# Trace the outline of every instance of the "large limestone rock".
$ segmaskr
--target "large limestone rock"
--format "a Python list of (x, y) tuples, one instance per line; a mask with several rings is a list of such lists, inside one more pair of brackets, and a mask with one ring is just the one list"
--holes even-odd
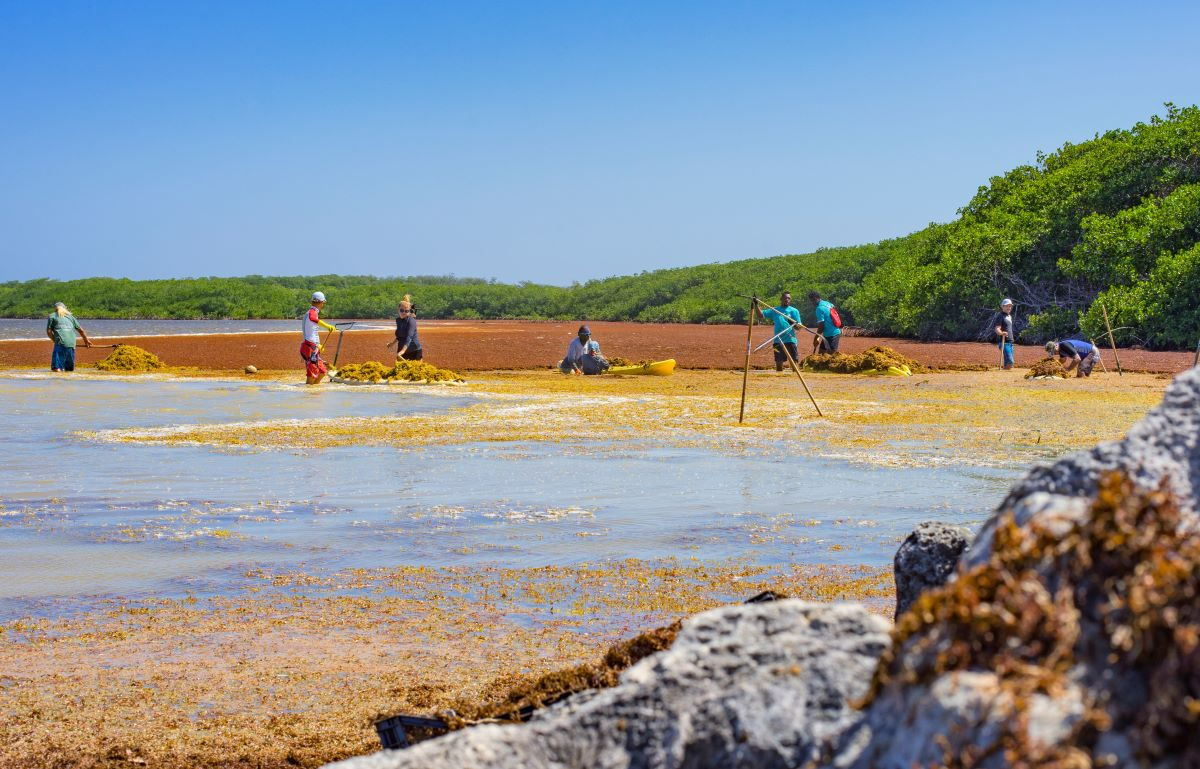
[(902, 543), (894, 558), (894, 571), (896, 587), (896, 616), (902, 614), (923, 591), (944, 585), (953, 573), (961, 556), (970, 542), (971, 533), (968, 529), (939, 522), (922, 522)]
[(549, 709), (525, 725), (479, 725), (399, 751), (386, 751), (336, 764), (337, 769), (469, 769), (474, 766), (495, 769), (622, 769), (629, 767), (748, 768), (795, 767), (815, 758), (821, 745), (841, 733), (857, 716), (848, 703), (864, 694), (881, 652), (888, 646), (890, 623), (852, 604), (819, 604), (787, 600), (715, 609), (687, 620), (671, 648), (644, 660), (626, 671), (619, 686), (577, 697)]

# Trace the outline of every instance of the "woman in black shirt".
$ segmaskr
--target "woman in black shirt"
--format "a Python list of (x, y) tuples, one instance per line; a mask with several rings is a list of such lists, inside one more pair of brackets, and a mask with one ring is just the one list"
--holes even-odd
[(398, 314), (396, 320), (396, 326), (395, 339), (387, 346), (397, 345), (396, 360), (423, 360), (423, 351), (418, 337), (416, 318), (410, 295), (406, 294), (403, 299), (398, 305)]

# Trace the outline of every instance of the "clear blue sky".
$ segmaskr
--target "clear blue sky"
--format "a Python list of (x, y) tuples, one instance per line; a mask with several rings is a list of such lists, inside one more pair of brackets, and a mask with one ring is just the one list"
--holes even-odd
[(1167, 100), (1183, 105), (1200, 102), (1200, 3), (852, 2), (401, 2), (7, 2), (0, 14), (0, 279), (342, 273), (387, 275), (442, 274), (561, 283), (664, 267), (764, 256), (879, 240), (952, 218), (980, 184), (1045, 150), (1148, 119)]

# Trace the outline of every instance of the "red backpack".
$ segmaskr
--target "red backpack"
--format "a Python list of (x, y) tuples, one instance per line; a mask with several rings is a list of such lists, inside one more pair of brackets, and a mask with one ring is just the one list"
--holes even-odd
[(834, 327), (840, 329), (844, 326), (836, 307), (830, 305), (829, 312), (830, 318)]

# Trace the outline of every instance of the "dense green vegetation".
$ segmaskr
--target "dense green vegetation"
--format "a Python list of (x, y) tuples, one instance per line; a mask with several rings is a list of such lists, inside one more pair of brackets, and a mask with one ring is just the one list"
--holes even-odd
[(771, 299), (785, 287), (800, 295), (813, 287), (840, 306), (847, 319), (873, 332), (928, 339), (986, 338), (994, 309), (1003, 296), (1013, 297), (1025, 342), (1080, 333), (1097, 339), (1104, 331), (1099, 300), (1107, 307), (1119, 341), (1158, 348), (1191, 347), (1200, 336), (1200, 145), (1200, 109), (1168, 106), (1166, 116), (1064, 147), (989, 181), (959, 212), (957, 220), (876, 244), (643, 273), (562, 287), (443, 277), (383, 278), (352, 276), (209, 278), (149, 281), (100, 278), (63, 282), (44, 280), (0, 284), (0, 317), (43, 316), (55, 301), (65, 301), (80, 317), (295, 318), (307, 305), (308, 292), (319, 287), (330, 296), (329, 314), (341, 317), (386, 317), (404, 293), (412, 293), (424, 318), (556, 318), (718, 323), (745, 321), (746, 303), (736, 295), (753, 293)]

